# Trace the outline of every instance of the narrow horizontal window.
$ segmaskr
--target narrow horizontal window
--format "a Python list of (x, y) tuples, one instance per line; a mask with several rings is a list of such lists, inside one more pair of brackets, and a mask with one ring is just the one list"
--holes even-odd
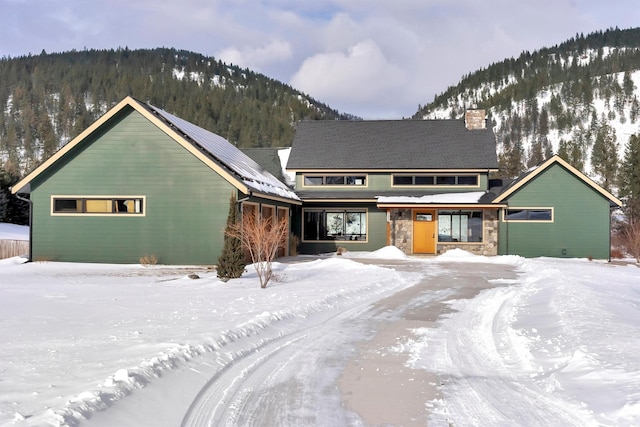
[(305, 186), (366, 186), (366, 175), (304, 175), (303, 182)]
[(345, 183), (345, 177), (343, 176), (327, 176), (326, 175), (325, 180), (326, 185), (344, 185)]
[(83, 214), (106, 215), (140, 215), (144, 213), (144, 197), (120, 197), (116, 198), (98, 197), (54, 197), (52, 201), (52, 212), (55, 214)]
[(322, 176), (304, 176), (304, 185), (309, 186), (323, 185), (324, 181)]
[(552, 209), (548, 208), (514, 208), (510, 209), (504, 209), (504, 217), (506, 221), (534, 221), (551, 222), (553, 219), (553, 214)]
[(436, 180), (437, 185), (455, 185), (456, 183), (456, 177), (454, 176), (438, 176)]
[(478, 177), (477, 175), (474, 175), (470, 176), (457, 176), (457, 185), (462, 185), (477, 186), (478, 184)]
[(393, 185), (413, 185), (413, 178), (412, 176), (394, 175), (393, 178)]
[(479, 181), (479, 177), (477, 174), (469, 175), (412, 175), (400, 174), (392, 176), (392, 182), (394, 186), (478, 186)]
[(414, 179), (414, 184), (417, 185), (434, 185), (434, 181), (435, 177), (433, 176), (415, 176)]

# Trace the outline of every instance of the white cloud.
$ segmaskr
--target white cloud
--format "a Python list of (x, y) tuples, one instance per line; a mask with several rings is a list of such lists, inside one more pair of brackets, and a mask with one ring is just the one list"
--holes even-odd
[(291, 0), (232, 1), (216, 0), (105, 0), (99, 3), (76, 0), (0, 0), (7, 25), (0, 25), (0, 56), (75, 49), (128, 47), (133, 48), (173, 47), (193, 51), (260, 72), (289, 84), (336, 109), (365, 117), (398, 118), (416, 113), (418, 104), (425, 104), (469, 73), (527, 50), (531, 51), (561, 43), (577, 33), (587, 33), (612, 27), (629, 28), (640, 23), (640, 9), (636, 7), (637, 0), (616, 0), (609, 2), (593, 0), (520, 0), (516, 8), (509, 0), (398, 0), (392, 3), (385, 0), (322, 0), (314, 2)]
[(292, 55), (292, 51), (290, 43), (282, 40), (275, 40), (266, 45), (256, 47), (246, 46), (240, 49), (235, 47), (224, 48), (214, 56), (224, 62), (248, 68), (254, 71), (260, 71), (265, 65), (289, 59)]
[(389, 96), (395, 95), (405, 87), (407, 78), (404, 71), (398, 66), (389, 61), (374, 41), (366, 40), (357, 43), (349, 48), (346, 52), (331, 52), (316, 54), (304, 60), (299, 70), (291, 79), (291, 84), (298, 89), (310, 94), (315, 98), (332, 105), (341, 105), (344, 112), (349, 112), (349, 108), (369, 103), (373, 106), (381, 107), (388, 103)]

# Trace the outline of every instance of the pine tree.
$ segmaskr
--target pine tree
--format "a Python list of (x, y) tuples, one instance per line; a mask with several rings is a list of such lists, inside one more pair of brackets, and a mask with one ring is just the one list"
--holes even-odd
[(227, 280), (233, 278), (237, 278), (241, 276), (244, 271), (246, 263), (240, 239), (233, 237), (231, 231), (237, 227), (238, 220), (237, 215), (237, 204), (235, 194), (230, 197), (230, 204), (226, 228), (225, 229), (223, 250), (218, 259), (217, 268), (217, 277)]
[(625, 151), (625, 156), (621, 167), (620, 182), (620, 194), (625, 202), (625, 212), (629, 221), (633, 223), (640, 221), (640, 134), (631, 136)]
[(592, 152), (592, 167), (594, 172), (601, 176), (601, 186), (609, 192), (615, 183), (618, 167), (618, 157), (615, 131), (609, 126), (605, 124), (598, 131)]
[(16, 173), (11, 172), (11, 168), (4, 169), (4, 166), (0, 168), (0, 222), (10, 223), (22, 225), (27, 225), (29, 221), (29, 206), (27, 202), (19, 199), (10, 192), (9, 188), (19, 180), (19, 178)]

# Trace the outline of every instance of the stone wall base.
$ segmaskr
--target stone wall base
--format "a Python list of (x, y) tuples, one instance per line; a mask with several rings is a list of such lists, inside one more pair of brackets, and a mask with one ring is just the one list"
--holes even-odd
[[(491, 256), (497, 255), (498, 251), (498, 209), (483, 209), (483, 242), (475, 243), (437, 242), (436, 246), (437, 254), (441, 254), (451, 249), (461, 249), (478, 255)], [(395, 208), (390, 210), (390, 244), (396, 246), (408, 255), (413, 255), (413, 213), (412, 209)]]

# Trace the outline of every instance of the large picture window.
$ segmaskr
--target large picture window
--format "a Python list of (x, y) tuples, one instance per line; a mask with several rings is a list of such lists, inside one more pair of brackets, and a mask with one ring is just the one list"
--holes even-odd
[(310, 241), (338, 240), (365, 241), (367, 237), (367, 214), (366, 210), (345, 210), (335, 209), (315, 210), (304, 210), (303, 239)]
[(439, 242), (482, 242), (483, 226), (483, 216), (482, 211), (470, 211), (462, 210), (444, 211), (438, 212), (438, 238)]
[(140, 215), (144, 214), (144, 197), (74, 197), (63, 196), (52, 198), (52, 214), (79, 214), (112, 215)]

